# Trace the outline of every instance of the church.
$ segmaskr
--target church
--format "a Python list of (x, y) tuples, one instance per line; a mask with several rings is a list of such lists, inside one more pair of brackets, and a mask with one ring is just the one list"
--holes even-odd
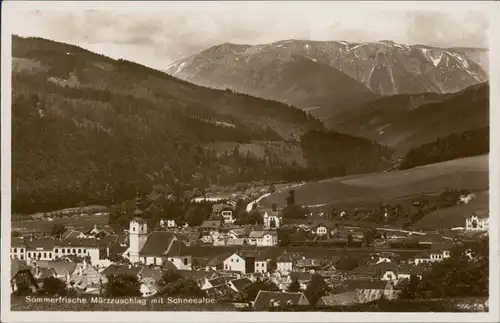
[(136, 198), (136, 208), (134, 212), (133, 217), (129, 224), (129, 248), (123, 253), (123, 257), (127, 259), (132, 263), (141, 263), (147, 265), (161, 266), (168, 261), (174, 264), (178, 269), (191, 270), (192, 266), (192, 258), (187, 251), (187, 247), (183, 242), (178, 239), (176, 235), (170, 232), (162, 231), (148, 231), (148, 227), (147, 223), (143, 218), (143, 212), (140, 208), (140, 197)]

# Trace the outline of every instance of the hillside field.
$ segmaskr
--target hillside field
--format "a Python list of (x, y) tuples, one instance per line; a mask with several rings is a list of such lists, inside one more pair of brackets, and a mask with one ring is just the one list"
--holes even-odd
[[(365, 207), (382, 202), (387, 203), (400, 203), (410, 197), (424, 194), (442, 193), (446, 188), (455, 189), (467, 189), (475, 192), (489, 190), (489, 170), (488, 155), (460, 159), (439, 163), (427, 165), (411, 169), (358, 175), (328, 179), (320, 181), (310, 182), (294, 189), (296, 203), (304, 205), (316, 205), (327, 204), (338, 208), (346, 206)], [(271, 195), (260, 202), (260, 207), (269, 207), (273, 202), (283, 207), (289, 191), (285, 190)]]

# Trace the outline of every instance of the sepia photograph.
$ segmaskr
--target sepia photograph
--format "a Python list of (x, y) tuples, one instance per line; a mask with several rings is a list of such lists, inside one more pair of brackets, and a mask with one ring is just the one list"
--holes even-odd
[(411, 2), (205, 1), (126, 1), (107, 2), (5, 1), (2, 6), (2, 322), (81, 321), (199, 321), (204, 311), (209, 321), (265, 321), (284, 322), (348, 320), (361, 321), (498, 321), (498, 149), (490, 140), (498, 112), (492, 111), (498, 90), (498, 40), (493, 40), (498, 2)]

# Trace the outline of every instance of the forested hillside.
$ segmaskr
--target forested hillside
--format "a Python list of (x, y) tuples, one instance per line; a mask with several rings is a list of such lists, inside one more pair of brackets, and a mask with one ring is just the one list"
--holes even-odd
[[(277, 141), (286, 142), (301, 148), (307, 156), (317, 149), (310, 140), (299, 140), (310, 131), (323, 131), (322, 123), (305, 112), (284, 104), (231, 92), (200, 87), (134, 63), (107, 58), (74, 46), (36, 38), (22, 38), (13, 36), (12, 160), (13, 211), (22, 213), (51, 210), (73, 206), (79, 203), (113, 204), (133, 197), (138, 189), (146, 193), (158, 184), (175, 191), (196, 187), (201, 191), (210, 184), (230, 185), (236, 182), (259, 180), (295, 180), (337, 175), (340, 168), (349, 166), (347, 172), (355, 172), (381, 169), (386, 153), (374, 154), (378, 146), (364, 139), (354, 140), (350, 137), (333, 137), (330, 143), (324, 141), (320, 149), (339, 150), (321, 163), (336, 165), (317, 172), (315, 158), (307, 158), (307, 166), (271, 153), (263, 157), (240, 151), (238, 147), (229, 151), (217, 151), (211, 147), (218, 142), (243, 143)], [(369, 167), (351, 167), (351, 161), (340, 156), (349, 155), (352, 150), (361, 158), (366, 150)]]
[(436, 163), (453, 159), (481, 155), (489, 153), (489, 127), (483, 127), (459, 133), (455, 133), (427, 144), (420, 146), (409, 151), (404, 157), (400, 165), (399, 169), (406, 169), (428, 164)]

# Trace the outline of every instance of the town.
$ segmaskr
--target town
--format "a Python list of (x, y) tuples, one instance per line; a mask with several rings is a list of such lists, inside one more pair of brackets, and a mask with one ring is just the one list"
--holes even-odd
[[(345, 211), (338, 212), (336, 220), (329, 216), (322, 220), (295, 222), (286, 221), (283, 216), (284, 209), (273, 204), (271, 208), (260, 208), (258, 202), (248, 203), (249, 212), (262, 213), (261, 219), (252, 224), (238, 224), (235, 213), (236, 202), (228, 199), (210, 202), (212, 213), (199, 226), (177, 225), (175, 219), (162, 218), (154, 225), (142, 208), (142, 198), (138, 195), (135, 201), (135, 209), (127, 214), (128, 226), (121, 232), (116, 232), (108, 225), (94, 225), (85, 230), (65, 229), (63, 233), (56, 224), (53, 234), (45, 237), (16, 233), (12, 239), (11, 250), (11, 291), (13, 295), (66, 295), (119, 297), (134, 296), (149, 298), (161, 296), (202, 297), (233, 306), (235, 310), (281, 310), (288, 308), (314, 308), (318, 310), (373, 303), (381, 300), (414, 299), (421, 295), (445, 296), (440, 285), (431, 288), (425, 280), (435, 278), (436, 265), (464, 261), (478, 274), (478, 265), (488, 261), (488, 213), (480, 209), (467, 217), (463, 227), (442, 231), (412, 231), (385, 227), (371, 228), (350, 225)], [(454, 290), (455, 296), (481, 296), (488, 284), (481, 288)]]

